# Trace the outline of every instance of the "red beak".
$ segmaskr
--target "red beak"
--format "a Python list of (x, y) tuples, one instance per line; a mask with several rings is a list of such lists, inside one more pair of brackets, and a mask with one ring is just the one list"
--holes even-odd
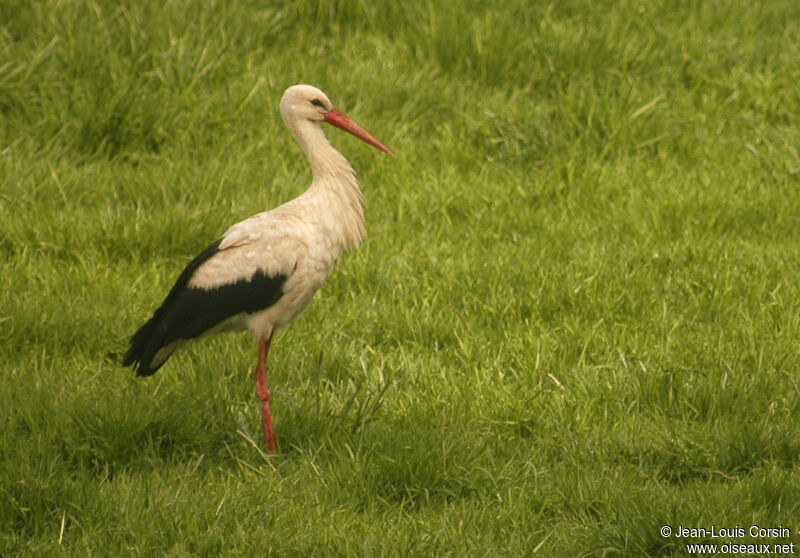
[(324, 121), (349, 133), (367, 143), (388, 154), (393, 156), (393, 154), (387, 147), (352, 120), (336, 108), (332, 108), (326, 115)]

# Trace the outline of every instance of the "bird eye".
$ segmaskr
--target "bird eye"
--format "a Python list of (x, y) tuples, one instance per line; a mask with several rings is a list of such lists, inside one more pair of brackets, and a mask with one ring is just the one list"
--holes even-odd
[(322, 101), (316, 98), (312, 100), (311, 99), (311, 104), (317, 106), (321, 108), (325, 108), (325, 107)]

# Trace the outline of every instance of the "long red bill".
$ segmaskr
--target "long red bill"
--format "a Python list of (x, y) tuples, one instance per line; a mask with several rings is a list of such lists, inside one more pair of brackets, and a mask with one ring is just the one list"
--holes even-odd
[(393, 153), (382, 143), (343, 113), (337, 109), (333, 108), (325, 115), (325, 121), (330, 124), (343, 130), (355, 136), (365, 142), (388, 154), (393, 156)]

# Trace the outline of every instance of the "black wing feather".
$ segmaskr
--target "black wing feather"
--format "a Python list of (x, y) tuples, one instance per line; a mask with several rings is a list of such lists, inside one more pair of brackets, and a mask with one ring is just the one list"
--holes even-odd
[(241, 313), (253, 313), (267, 308), (275, 303), (282, 295), (282, 287), (287, 277), (283, 275), (270, 276), (262, 271), (256, 272), (252, 277), (210, 289), (188, 287), (188, 283), (197, 269), (219, 251), (220, 239), (203, 251), (187, 265), (163, 302), (150, 319), (131, 337), (129, 349), (123, 359), (123, 366), (135, 365), (137, 376), (149, 376), (156, 372), (163, 363), (153, 367), (152, 361), (156, 354), (164, 347), (175, 341), (193, 339), (208, 331), (228, 318)]

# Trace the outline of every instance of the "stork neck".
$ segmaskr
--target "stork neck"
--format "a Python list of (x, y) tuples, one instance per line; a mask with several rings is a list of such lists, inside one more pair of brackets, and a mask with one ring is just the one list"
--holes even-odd
[(355, 172), (347, 160), (329, 144), (320, 126), (315, 122), (305, 121), (294, 127), (289, 127), (307, 156), (312, 169), (313, 180), (308, 193), (313, 196), (320, 196), (324, 199), (323, 206), (329, 208), (321, 222), (340, 249), (359, 244), (364, 235), (364, 219), (361, 201), (361, 192), (356, 179)]
[(321, 128), (317, 123), (305, 120), (298, 123), (296, 127), (292, 127), (291, 131), (306, 155), (311, 166), (314, 183), (327, 182), (327, 178), (332, 178), (345, 173), (349, 174), (353, 172), (347, 160), (335, 149), (331, 146)]

